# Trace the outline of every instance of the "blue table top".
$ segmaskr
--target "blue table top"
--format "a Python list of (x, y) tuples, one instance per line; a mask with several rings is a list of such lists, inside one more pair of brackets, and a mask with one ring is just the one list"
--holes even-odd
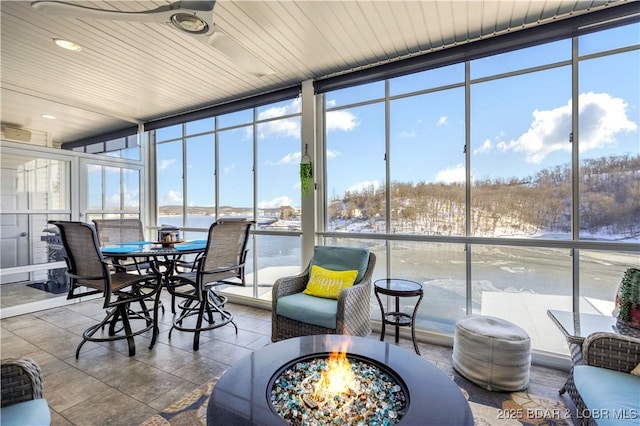
[(126, 242), (113, 246), (100, 247), (102, 254), (109, 256), (132, 257), (149, 257), (159, 255), (184, 254), (201, 252), (205, 250), (206, 246), (206, 240), (196, 240), (177, 244), (173, 246), (163, 246), (149, 242), (144, 241), (136, 242)]

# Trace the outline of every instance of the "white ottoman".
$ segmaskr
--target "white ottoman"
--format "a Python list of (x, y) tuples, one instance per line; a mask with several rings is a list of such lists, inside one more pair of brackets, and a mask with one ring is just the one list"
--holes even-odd
[(459, 320), (456, 325), (452, 359), (454, 369), (463, 376), (478, 385), (491, 391), (518, 391), (528, 387), (531, 361), (530, 344), (530, 337), (524, 329), (510, 322), (500, 318), (480, 315), (474, 315)]

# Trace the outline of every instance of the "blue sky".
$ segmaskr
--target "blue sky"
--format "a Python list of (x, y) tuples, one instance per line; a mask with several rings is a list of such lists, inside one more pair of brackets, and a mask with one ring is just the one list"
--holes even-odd
[[(571, 162), (571, 66), (562, 67), (476, 83), (471, 85), (471, 179), (525, 177), (547, 168)], [(421, 182), (464, 182), (465, 106), (464, 86), (393, 100), (390, 111), (390, 168), (392, 181)], [(612, 56), (581, 61), (579, 69), (580, 139), (581, 159), (624, 154), (639, 155), (640, 91), (637, 73), (640, 68), (640, 52), (636, 50)], [(369, 105), (335, 110), (327, 113), (327, 137), (328, 197), (341, 196), (346, 190), (385, 184), (385, 111), (383, 102)], [(261, 123), (258, 129), (258, 207), (299, 206), (300, 118)], [(220, 205), (249, 206), (253, 205), (252, 134), (250, 127), (241, 127), (221, 133), (220, 169), (221, 178)], [(571, 56), (571, 42), (565, 40), (471, 62), (472, 79), (568, 60)], [(207, 136), (196, 153), (188, 154), (188, 205), (214, 205), (212, 154), (213, 136)], [(159, 145), (159, 205), (181, 203), (183, 195), (181, 172), (182, 152), (178, 145)], [(391, 96), (413, 91), (463, 83), (464, 65), (458, 65), (397, 78), (390, 82)], [(639, 42), (638, 24), (581, 37), (580, 52), (586, 54)], [(384, 97), (384, 81), (328, 93), (326, 107), (331, 108)], [(259, 120), (299, 112), (300, 105), (297, 99), (258, 109)], [(251, 112), (243, 111), (220, 118), (221, 126), (237, 125), (252, 120)], [(213, 128), (211, 119), (190, 125), (190, 129)], [(176, 132), (168, 128), (159, 138), (167, 139)]]

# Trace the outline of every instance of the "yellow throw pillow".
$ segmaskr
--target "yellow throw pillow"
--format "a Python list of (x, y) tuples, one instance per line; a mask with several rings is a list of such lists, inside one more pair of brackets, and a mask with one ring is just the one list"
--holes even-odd
[(316, 265), (312, 265), (311, 270), (310, 277), (304, 293), (313, 296), (325, 298), (337, 299), (342, 289), (347, 288), (353, 285), (358, 273), (358, 270), (338, 271), (334, 271), (323, 268)]

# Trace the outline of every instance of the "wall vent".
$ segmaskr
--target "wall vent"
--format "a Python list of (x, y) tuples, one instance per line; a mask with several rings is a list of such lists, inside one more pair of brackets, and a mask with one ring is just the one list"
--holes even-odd
[(1, 128), (2, 134), (2, 138), (5, 139), (23, 142), (27, 142), (27, 143), (31, 142), (31, 138), (32, 134), (31, 131), (5, 125), (2, 125)]

